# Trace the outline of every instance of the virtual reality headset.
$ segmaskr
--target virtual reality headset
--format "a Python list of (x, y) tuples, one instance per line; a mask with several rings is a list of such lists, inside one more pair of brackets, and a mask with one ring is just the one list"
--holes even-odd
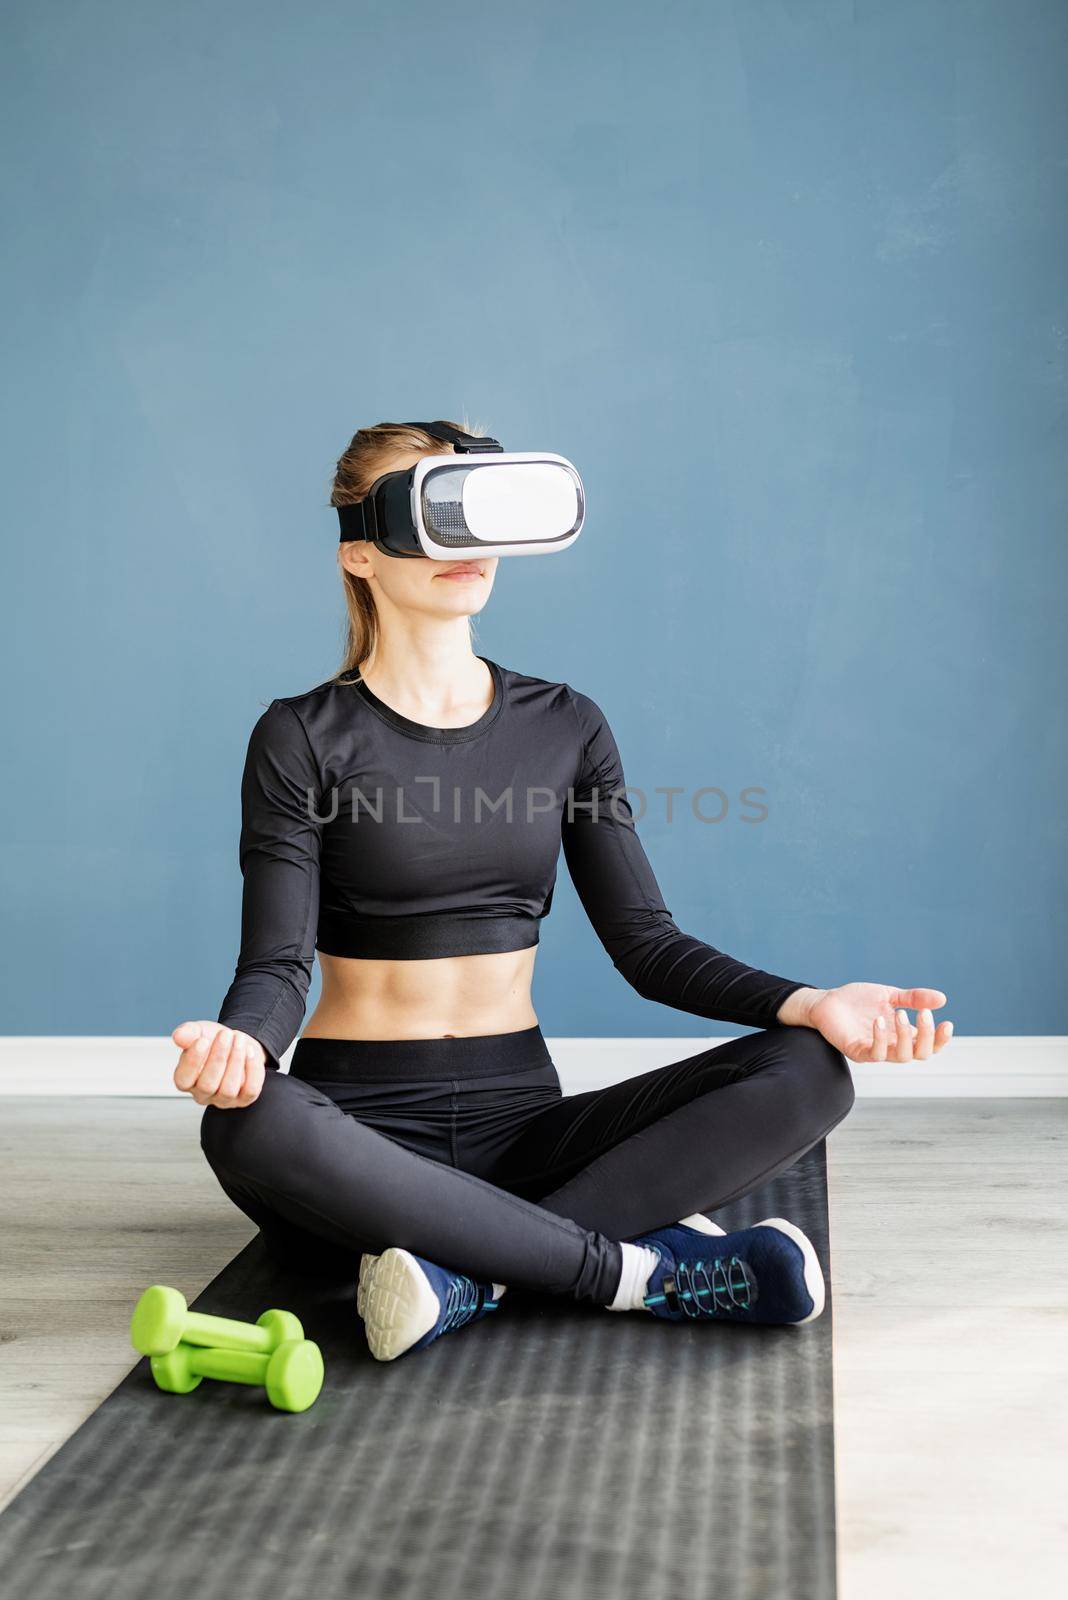
[(497, 440), (468, 434), (442, 422), (406, 423), (454, 446), (454, 454), (423, 456), (412, 468), (385, 474), (375, 481), (362, 502), (337, 507), (341, 541), (369, 540), (385, 553), (397, 557), (423, 556), (442, 561), (491, 556), (539, 555), (564, 550), (578, 537), (584, 523), (585, 501), (582, 481), (571, 461), (549, 452), (506, 452)]

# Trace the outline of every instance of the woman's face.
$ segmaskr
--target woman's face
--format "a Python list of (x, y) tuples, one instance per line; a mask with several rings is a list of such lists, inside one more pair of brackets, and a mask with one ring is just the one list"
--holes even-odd
[[(402, 610), (428, 613), (441, 618), (470, 615), (480, 612), (491, 592), (499, 557), (481, 557), (471, 560), (441, 561), (424, 556), (398, 557), (385, 554), (369, 540), (347, 541), (340, 546), (340, 559), (346, 570), (368, 581), (377, 604)], [(410, 469), (422, 456), (418, 453), (394, 456), (382, 465), (381, 473)]]

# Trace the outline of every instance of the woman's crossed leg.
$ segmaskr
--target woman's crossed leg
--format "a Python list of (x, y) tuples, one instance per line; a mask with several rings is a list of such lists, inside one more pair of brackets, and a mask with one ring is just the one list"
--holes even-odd
[(225, 1193), (259, 1225), (272, 1252), (293, 1265), (347, 1275), (358, 1270), (360, 1257), (397, 1247), (485, 1283), (507, 1284), (607, 1306), (619, 1287), (623, 1261), (622, 1241), (696, 1212), (711, 1212), (785, 1170), (846, 1116), (853, 1103), (852, 1079), (845, 1058), (812, 1029), (775, 1026), (598, 1090), (562, 1097), (522, 1117), (519, 1127), (504, 1130), (497, 1150), (479, 1153), (480, 1171), (466, 1170), (462, 1118), (456, 1145), (458, 1164), (431, 1159), (343, 1111), (325, 1092), (300, 1079), (270, 1071), (255, 1103), (230, 1110), (206, 1106), (201, 1122), (201, 1145)]

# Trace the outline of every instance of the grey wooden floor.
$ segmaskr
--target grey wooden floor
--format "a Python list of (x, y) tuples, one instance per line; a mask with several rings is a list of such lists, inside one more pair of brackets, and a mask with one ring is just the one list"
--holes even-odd
[[(902, 1593), (993, 1596), (1059, 1594), (1068, 1555), (1068, 1248), (1068, 1100), (861, 1100), (829, 1140), (835, 1317), (840, 1573), (842, 1600), (896, 1600)], [(166, 1281), (193, 1298), (255, 1231), (222, 1195), (198, 1148), (198, 1108), (183, 1099), (24, 1097), (2, 1101), (3, 1302), (0, 1342), (0, 1503), (5, 1505), (138, 1359), (126, 1343), (129, 1310), (148, 1282)]]

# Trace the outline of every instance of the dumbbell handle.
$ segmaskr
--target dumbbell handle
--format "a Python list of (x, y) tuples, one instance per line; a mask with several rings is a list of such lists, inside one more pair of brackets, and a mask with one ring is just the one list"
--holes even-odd
[(258, 1325), (204, 1313), (188, 1312), (181, 1336), (183, 1343), (196, 1346), (207, 1346), (214, 1349), (268, 1356), (275, 1346), (275, 1336), (272, 1330)]
[(256, 1385), (265, 1385), (267, 1369), (272, 1356), (248, 1351), (213, 1347), (201, 1349), (189, 1349), (188, 1364), (191, 1371), (205, 1377), (226, 1381)]

